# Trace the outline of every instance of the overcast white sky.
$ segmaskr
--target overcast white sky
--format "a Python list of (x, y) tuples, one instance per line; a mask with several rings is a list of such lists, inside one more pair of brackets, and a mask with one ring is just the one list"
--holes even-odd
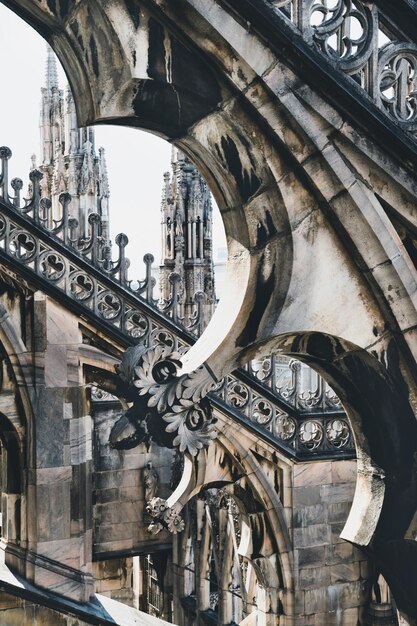
[[(171, 146), (160, 138), (135, 129), (107, 126), (96, 127), (96, 146), (104, 146), (106, 153), (111, 192), (110, 205), (110, 217), (113, 237), (119, 232), (125, 232), (129, 237), (128, 255), (132, 263), (133, 274), (142, 277), (140, 260), (147, 251), (154, 254), (156, 262), (160, 262), (160, 203), (163, 172), (170, 169)], [(0, 144), (12, 148), (13, 157), (10, 163), (11, 177), (18, 176), (26, 182), (30, 166), (30, 158), (33, 153), (39, 155), (39, 127), (40, 89), (45, 80), (46, 42), (32, 29), (0, 3), (0, 53), (2, 60), (1, 79), (2, 83), (0, 103)], [(225, 245), (222, 225), (218, 210), (215, 210), (215, 239), (214, 248)], [(61, 69), (60, 77), (61, 89), (66, 85), (65, 75)]]

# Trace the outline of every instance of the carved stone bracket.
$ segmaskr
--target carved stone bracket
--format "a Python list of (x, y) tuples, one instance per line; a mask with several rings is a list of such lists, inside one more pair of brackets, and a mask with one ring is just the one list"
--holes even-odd
[(168, 347), (157, 345), (153, 348), (147, 349), (142, 346), (136, 346), (128, 349), (118, 369), (121, 386), (120, 394), (133, 404), (115, 424), (110, 435), (110, 443), (113, 447), (122, 449), (134, 447), (143, 441), (154, 441), (158, 445), (170, 448), (177, 447), (180, 452), (187, 452), (194, 457), (200, 449), (208, 445), (215, 436), (214, 419), (209, 401), (204, 397), (215, 386), (215, 382), (206, 368), (202, 367), (187, 375), (178, 375), (181, 365), (179, 353), (169, 351)]

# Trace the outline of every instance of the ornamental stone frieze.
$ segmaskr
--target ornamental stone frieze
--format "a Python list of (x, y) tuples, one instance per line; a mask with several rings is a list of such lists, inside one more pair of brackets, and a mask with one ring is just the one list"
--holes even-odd
[(398, 27), (376, 3), (362, 0), (338, 0), (332, 3), (320, 0), (310, 0), (299, 2), (292, 0), (268, 0), (280, 17), (293, 23), (301, 33), (304, 40), (338, 70), (350, 76), (353, 84), (352, 88), (361, 90), (375, 102), (376, 106), (398, 123), (407, 131), (414, 135), (417, 128), (416, 82), (417, 78), (417, 45), (411, 40), (406, 38)]

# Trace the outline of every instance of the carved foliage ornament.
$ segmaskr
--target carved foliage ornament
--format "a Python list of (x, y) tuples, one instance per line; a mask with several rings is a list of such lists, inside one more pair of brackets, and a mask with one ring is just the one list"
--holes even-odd
[(208, 445), (215, 436), (214, 420), (209, 402), (205, 397), (209, 390), (214, 387), (215, 382), (206, 369), (202, 366), (190, 374), (179, 376), (178, 372), (181, 366), (180, 353), (172, 352), (165, 346), (158, 345), (152, 349), (136, 346), (127, 350), (118, 371), (122, 386), (122, 393), (133, 406), (115, 423), (110, 436), (110, 442), (113, 447), (120, 448), (132, 447), (143, 441), (152, 439), (159, 445), (171, 448), (176, 447), (182, 452), (188, 452), (194, 457), (198, 450)]
[(167, 501), (159, 497), (155, 497), (147, 503), (146, 511), (153, 518), (153, 522), (148, 527), (148, 531), (152, 534), (158, 534), (163, 527), (166, 527), (173, 535), (181, 532), (184, 530), (185, 524), (180, 512), (180, 506), (174, 506), (170, 508), (167, 504)]

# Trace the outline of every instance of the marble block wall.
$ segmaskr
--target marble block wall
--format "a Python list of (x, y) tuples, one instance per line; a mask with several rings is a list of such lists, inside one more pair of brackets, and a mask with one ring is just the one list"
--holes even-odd
[(320, 461), (295, 465), (293, 471), (293, 528), (294, 568), (296, 579), (296, 626), (358, 626), (361, 622), (361, 614), (369, 595), (368, 570), (368, 563), (364, 555), (356, 548), (339, 537), (349, 513), (356, 482), (356, 460), (349, 461)]
[(35, 380), (31, 391), (35, 417), (33, 462), (28, 470), (28, 548), (26, 577), (35, 584), (78, 601), (87, 601), (94, 593), (91, 558), (92, 532), (91, 491), (92, 450), (91, 436), (92, 426), (91, 418), (87, 413), (85, 393), (79, 356), (79, 346), (82, 340), (77, 317), (70, 314), (43, 294), (36, 292), (34, 300), (34, 319), (33, 360)]
[[(99, 560), (128, 558), (134, 553), (147, 553), (154, 548), (171, 546), (171, 535), (165, 530), (155, 537), (146, 530), (150, 520), (144, 519), (144, 471), (150, 461), (159, 474), (158, 496), (169, 496), (173, 453), (153, 446), (147, 448), (144, 444), (132, 450), (120, 451), (109, 449), (108, 438), (110, 430), (121, 411), (119, 407), (96, 410), (92, 419), (87, 403), (82, 352), (83, 340), (79, 318), (40, 292), (35, 292), (26, 309), (18, 299), (2, 298), (15, 339), (13, 353), (9, 355), (13, 366), (21, 367), (19, 384), (28, 395), (28, 404), (21, 410), (28, 425), (27, 459), (24, 464), (22, 493), (4, 493), (2, 508), (7, 531), (3, 533), (2, 542), (6, 564), (36, 585), (79, 602), (86, 602), (95, 594), (94, 573), (98, 579), (98, 587), (102, 592), (109, 583), (114, 593), (130, 603), (134, 602), (131, 582), (121, 576), (116, 588), (111, 571), (114, 561), (106, 560), (107, 566), (97, 564), (93, 573), (93, 551)], [(22, 507), (22, 513), (16, 516), (17, 501)]]
[(113, 599), (138, 609), (138, 590), (134, 588), (134, 567), (137, 557), (121, 558), (111, 559), (94, 562), (93, 567), (96, 593), (107, 596)]
[(49, 626), (87, 626), (87, 623), (74, 616), (66, 615), (60, 612), (51, 609), (9, 594), (2, 592), (0, 594), (0, 623), (4, 626), (32, 626), (36, 625)]
[(155, 536), (146, 531), (150, 520), (145, 520), (145, 496), (144, 471), (150, 461), (159, 476), (159, 484), (156, 495), (165, 499), (171, 492), (169, 487), (172, 472), (173, 454), (171, 450), (160, 448), (153, 444), (149, 446), (142, 444), (130, 450), (116, 450), (109, 447), (108, 441), (111, 428), (123, 411), (120, 406), (101, 406), (97, 403), (92, 409), (94, 428), (94, 480), (93, 491), (94, 541), (93, 550), (95, 558), (109, 558), (133, 553), (137, 554), (152, 552), (155, 547), (171, 543), (171, 535), (165, 529)]

